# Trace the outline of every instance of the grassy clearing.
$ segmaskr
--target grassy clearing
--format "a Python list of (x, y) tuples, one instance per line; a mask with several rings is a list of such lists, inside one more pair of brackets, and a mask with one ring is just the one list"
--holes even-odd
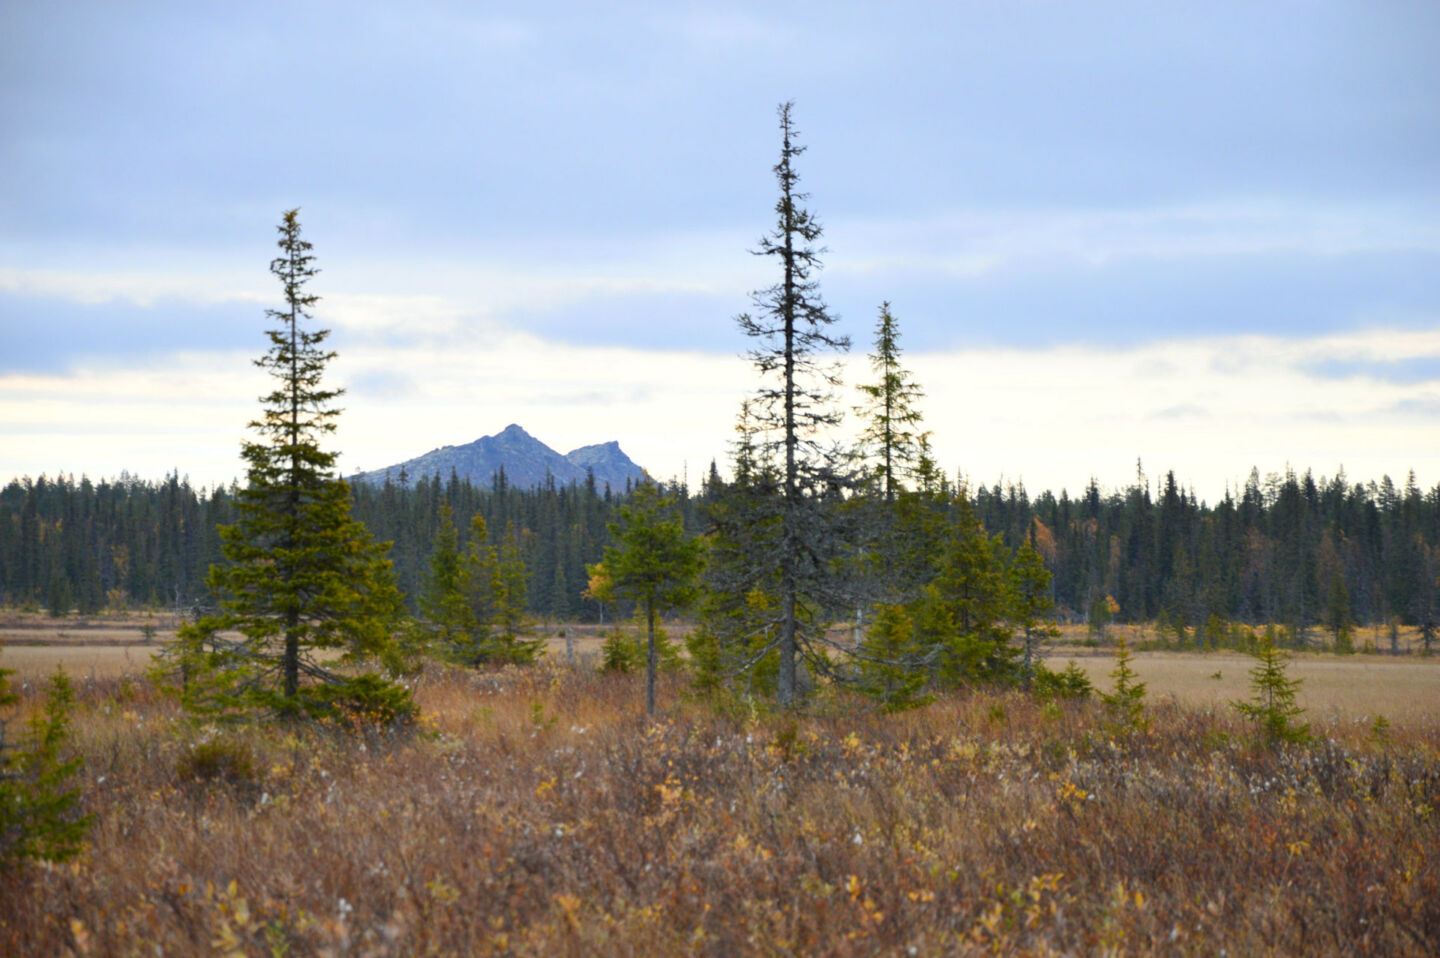
[(12, 876), (0, 901), (0, 953), (514, 954), (821, 954), (1031, 952), (1429, 953), (1440, 932), (1440, 723), (1397, 723), (1380, 738), (1356, 722), (1317, 722), (1318, 744), (1274, 752), (1254, 747), (1237, 717), (1157, 704), (1148, 733), (1111, 737), (1096, 706), (1043, 706), (1017, 694), (963, 693), (898, 717), (865, 712), (803, 717), (721, 717), (681, 699), (674, 678), (661, 689), (670, 714), (655, 725), (642, 721), (639, 680), (544, 668), (477, 675), (433, 669), (417, 683), (427, 734), (398, 742), (278, 728), (229, 733), (192, 729), (141, 680), (98, 680), (83, 685), (76, 723), (87, 809), (99, 816), (90, 849), (79, 862)]
[[(1380, 714), (1392, 721), (1440, 722), (1440, 658), (1353, 656), (1308, 653), (1292, 656), (1288, 668), (1290, 676), (1304, 680), (1297, 699), (1315, 718), (1367, 721)], [(1249, 672), (1256, 660), (1251, 656), (1230, 652), (1134, 652), (1132, 664), (1154, 699), (1170, 698), (1191, 706), (1225, 709), (1232, 700), (1249, 697)], [(1073, 659), (1097, 685), (1107, 688), (1114, 657), (1104, 650), (1076, 650), (1082, 654), (1062, 650), (1046, 657), (1047, 666), (1059, 670)]]

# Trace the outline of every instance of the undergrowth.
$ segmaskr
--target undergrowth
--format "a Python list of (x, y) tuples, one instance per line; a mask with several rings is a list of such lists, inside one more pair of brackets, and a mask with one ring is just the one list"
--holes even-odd
[(1427, 954), (1440, 934), (1440, 727), (1317, 722), (1307, 744), (1261, 746), (1242, 716), (1147, 703), (1145, 727), (1116, 735), (1102, 702), (1057, 696), (1043, 703), (1017, 692), (956, 694), (894, 716), (836, 700), (819, 715), (773, 715), (736, 708), (728, 717), (684, 699), (681, 677), (663, 676), (671, 712), (655, 723), (638, 716), (639, 678), (542, 668), (479, 673), (430, 668), (414, 683), (423, 734), (386, 740), (287, 726), (233, 733), (194, 728), (144, 683), (92, 682), (78, 688), (73, 724), (85, 810), (96, 815), (87, 851), (71, 863), (34, 866), (12, 877), (0, 901), (0, 954), (244, 953), (249, 954), (879, 954), (1176, 952), (1180, 953)]

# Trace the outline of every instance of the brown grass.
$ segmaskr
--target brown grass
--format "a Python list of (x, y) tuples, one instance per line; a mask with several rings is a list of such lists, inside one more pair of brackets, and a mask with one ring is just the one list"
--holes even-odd
[[(1318, 744), (1276, 752), (1250, 745), (1248, 728), (1231, 715), (1152, 703), (1153, 729), (1135, 737), (1108, 732), (1098, 706), (1043, 706), (1017, 694), (956, 694), (914, 713), (886, 716), (833, 702), (833, 715), (722, 717), (681, 699), (680, 678), (668, 677), (662, 691), (670, 712), (653, 725), (639, 717), (639, 682), (551, 668), (478, 675), (432, 669), (417, 683), (427, 734), (395, 742), (279, 727), (227, 733), (189, 727), (141, 681), (85, 681), (76, 725), (86, 809), (98, 815), (90, 849), (79, 862), (9, 875), (0, 902), (0, 953), (11, 954), (666, 954), (1147, 953), (1428, 954), (1440, 934), (1440, 728), (1433, 720), (1399, 723), (1381, 740), (1355, 722), (1320, 723)], [(218, 737), (255, 756), (252, 777), (196, 780), (184, 758), (194, 743)]]
[[(1287, 674), (1302, 681), (1297, 701), (1315, 716), (1339, 720), (1366, 720), (1381, 714), (1391, 721), (1440, 721), (1440, 658), (1399, 657), (1305, 653), (1291, 657)], [(1170, 698), (1188, 705), (1224, 709), (1232, 700), (1249, 698), (1249, 673), (1256, 659), (1238, 652), (1134, 652), (1132, 664), (1153, 698)], [(1062, 670), (1071, 659), (1076, 662), (1097, 685), (1108, 690), (1114, 662), (1111, 652), (1095, 650), (1062, 650), (1046, 656), (1047, 666)]]

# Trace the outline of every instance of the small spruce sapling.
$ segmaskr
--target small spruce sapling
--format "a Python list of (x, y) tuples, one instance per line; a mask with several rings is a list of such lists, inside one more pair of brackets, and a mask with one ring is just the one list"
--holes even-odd
[(1296, 695), (1302, 680), (1289, 678), (1286, 673), (1287, 655), (1277, 648), (1268, 632), (1256, 653), (1257, 665), (1250, 671), (1252, 698), (1249, 702), (1232, 701), (1232, 707), (1256, 723), (1257, 732), (1264, 744), (1305, 743), (1310, 739), (1309, 724), (1298, 721), (1305, 711), (1296, 703)]
[(1115, 654), (1116, 662), (1111, 674), (1115, 689), (1110, 693), (1100, 693), (1103, 703), (1120, 730), (1126, 733), (1145, 730), (1149, 723), (1143, 714), (1146, 683), (1138, 681), (1138, 675), (1131, 666), (1133, 659), (1124, 636), (1118, 638)]
[[(23, 749), (7, 740), (8, 724), (0, 720), (0, 874), (28, 860), (64, 861), (79, 855), (93, 816), (78, 814), (80, 791), (64, 786), (79, 769), (82, 761), (79, 757), (62, 760), (60, 754), (69, 736), (69, 718), (74, 702), (73, 691), (63, 668), (56, 668), (43, 709), (30, 720), (30, 740)], [(0, 706), (14, 705), (20, 698), (9, 687), (10, 670), (0, 669)]]

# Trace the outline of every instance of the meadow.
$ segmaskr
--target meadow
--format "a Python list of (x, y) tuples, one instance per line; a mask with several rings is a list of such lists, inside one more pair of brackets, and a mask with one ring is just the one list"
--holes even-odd
[[(1315, 741), (1303, 747), (1265, 748), (1233, 711), (1152, 693), (1148, 729), (1127, 734), (1094, 702), (1040, 702), (1017, 692), (967, 691), (901, 715), (885, 715), (838, 695), (797, 716), (734, 707), (719, 711), (689, 696), (682, 676), (665, 676), (660, 720), (644, 721), (640, 679), (569, 669), (554, 657), (542, 667), (475, 673), (429, 667), (414, 683), (424, 719), (405, 735), (287, 727), (222, 730), (191, 725), (141, 677), (100, 674), (79, 678), (73, 742), (86, 761), (78, 780), (95, 823), (83, 857), (6, 876), (0, 903), (0, 954), (784, 954), (1145, 953), (1432, 954), (1440, 925), (1440, 720), (1420, 712), (1378, 727), (1370, 715), (1338, 708), (1313, 718)], [(1210, 672), (1241, 675), (1245, 659), (1194, 655)], [(1434, 676), (1430, 662), (1396, 663)], [(40, 701), (31, 681), (21, 710)], [(1104, 658), (1083, 663), (1103, 674)]]

